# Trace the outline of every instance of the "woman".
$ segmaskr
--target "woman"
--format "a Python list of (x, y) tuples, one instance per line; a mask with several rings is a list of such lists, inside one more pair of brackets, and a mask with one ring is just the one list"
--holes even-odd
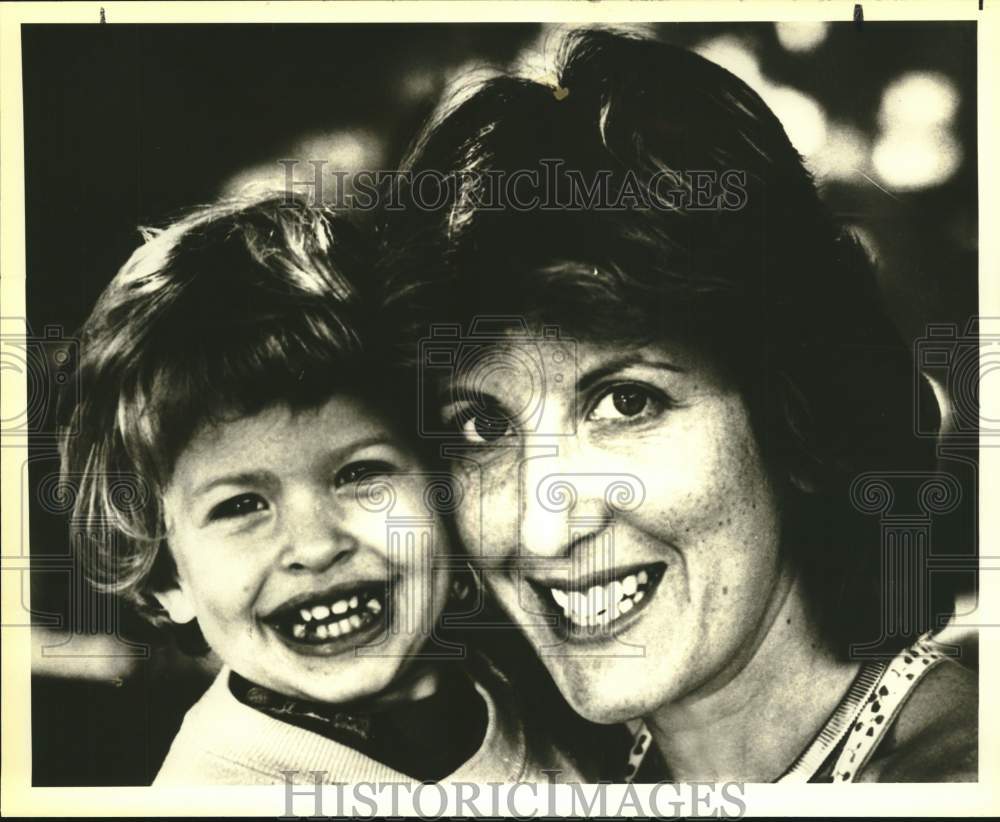
[[(466, 487), (457, 525), (471, 553), (480, 555), (486, 583), (532, 643), (568, 702), (588, 720), (606, 723), (643, 717), (674, 780), (936, 781), (976, 779), (976, 695), (974, 677), (921, 636), (944, 606), (937, 602), (905, 620), (884, 602), (878, 522), (852, 504), (851, 483), (872, 471), (933, 471), (933, 444), (912, 437), (913, 364), (880, 303), (870, 260), (830, 216), (780, 123), (754, 92), (727, 71), (685, 50), (609, 32), (589, 30), (567, 39), (552, 86), (508, 76), (491, 80), (425, 131), (406, 166), (410, 172), (446, 173), (451, 195), (445, 208), (418, 207), (419, 187), (409, 192), (411, 208), (387, 213), (383, 230), (386, 327), (400, 330), (394, 344), (419, 357), (428, 405), (420, 411), (425, 437), (444, 433), (456, 476)], [(464, 333), (438, 328), (460, 320)]]

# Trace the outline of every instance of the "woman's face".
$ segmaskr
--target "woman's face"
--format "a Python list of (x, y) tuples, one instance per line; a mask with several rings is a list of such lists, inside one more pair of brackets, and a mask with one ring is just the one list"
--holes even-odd
[(535, 646), (567, 700), (586, 718), (604, 723), (645, 715), (660, 707), (715, 688), (739, 669), (767, 627), (769, 604), (782, 595), (786, 573), (779, 559), (779, 512), (775, 486), (764, 465), (742, 397), (701, 354), (683, 345), (661, 344), (631, 349), (618, 345), (509, 337), (476, 353), (474, 366), (457, 369), (442, 414), (461, 431), (462, 445), (453, 450), (455, 473), (466, 487), (457, 523), (470, 554), (484, 556), (484, 575), (492, 591)]

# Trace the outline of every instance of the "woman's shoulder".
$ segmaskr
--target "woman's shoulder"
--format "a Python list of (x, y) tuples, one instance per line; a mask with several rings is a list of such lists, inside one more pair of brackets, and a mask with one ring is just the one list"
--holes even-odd
[(944, 660), (924, 675), (901, 708), (886, 740), (861, 775), (860, 781), (877, 782), (973, 782), (978, 780), (978, 678), (975, 672), (951, 660)]

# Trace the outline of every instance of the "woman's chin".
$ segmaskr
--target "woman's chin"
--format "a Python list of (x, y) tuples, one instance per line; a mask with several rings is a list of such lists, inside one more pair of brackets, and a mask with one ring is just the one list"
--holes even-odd
[[(595, 676), (593, 667), (588, 673), (587, 665), (582, 665), (578, 670), (553, 672), (556, 682), (572, 708), (585, 719), (600, 724), (614, 724), (650, 715), (662, 703), (664, 690), (651, 687), (653, 678), (631, 670), (627, 667), (621, 671), (605, 671), (603, 676)], [(642, 685), (642, 692), (636, 692), (637, 683)]]

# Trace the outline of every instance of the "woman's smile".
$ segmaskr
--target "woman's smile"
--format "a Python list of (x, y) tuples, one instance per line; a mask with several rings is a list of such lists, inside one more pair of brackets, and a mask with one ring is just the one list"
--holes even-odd
[(553, 631), (557, 637), (574, 642), (595, 642), (606, 641), (626, 630), (637, 621), (655, 596), (659, 584), (669, 567), (664, 561), (645, 565), (610, 569), (608, 573), (593, 575), (589, 578), (570, 580), (569, 584), (527, 578), (528, 583), (543, 604), (557, 619)]

